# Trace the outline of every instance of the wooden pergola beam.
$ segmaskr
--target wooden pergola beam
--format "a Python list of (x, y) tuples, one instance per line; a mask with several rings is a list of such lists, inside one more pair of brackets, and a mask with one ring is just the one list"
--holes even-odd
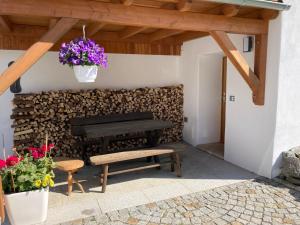
[(267, 33), (265, 21), (259, 19), (255, 19), (231, 17), (227, 17), (223, 15), (215, 15), (186, 12), (182, 12), (175, 10), (160, 9), (135, 6), (126, 7), (125, 5), (100, 2), (96, 1), (90, 1), (87, 5), (85, 0), (80, 0), (74, 1), (69, 5), (66, 1), (50, 0), (9, 0), (11, 1), (0, 0), (0, 15), (11, 15), (34, 16), (56, 17), (59, 18), (64, 17), (75, 18), (85, 20), (130, 26), (143, 27), (151, 27), (165, 29), (170, 29), (209, 32), (213, 30), (226, 31), (224, 32), (247, 34), (260, 34)]
[(133, 36), (148, 29), (148, 27), (127, 27), (129, 28), (125, 28), (125, 30), (122, 30), (119, 34), (120, 39), (125, 39)]
[(0, 95), (2, 95), (10, 86), (12, 84), (23, 74), (47, 52), (55, 43), (57, 41), (75, 25), (78, 21), (78, 19), (62, 18), (55, 24), (53, 28), (46, 33), (40, 40), (34, 44), (20, 57), (16, 60), (14, 64), (13, 64), (4, 71), (0, 77)]
[(185, 32), (181, 30), (166, 30), (162, 29), (164, 30), (160, 30), (153, 32), (155, 33), (150, 34), (149, 38), (150, 42), (152, 42), (166, 38), (172, 36)]
[(106, 26), (106, 23), (93, 23), (87, 27), (87, 36), (90, 37), (94, 36), (97, 33), (105, 26)]
[(0, 16), (0, 30), (3, 30), (5, 32), (10, 32), (12, 31), (10, 23), (8, 19), (4, 16)]
[(237, 49), (232, 42), (229, 37), (225, 32), (219, 31), (211, 31), (210, 34), (218, 44), (225, 54), (227, 56), (251, 89), (253, 94), (253, 102), (257, 105), (264, 105), (265, 89), (266, 70), (267, 52), (267, 34), (257, 35), (256, 36), (255, 56), (254, 73), (245, 59)]

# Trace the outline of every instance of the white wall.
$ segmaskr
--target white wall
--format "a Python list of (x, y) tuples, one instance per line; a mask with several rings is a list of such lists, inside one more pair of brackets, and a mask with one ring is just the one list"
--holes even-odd
[(222, 81), (222, 62), (223, 54), (208, 54), (199, 56), (199, 76), (198, 74), (199, 81), (198, 96), (198, 100), (193, 100), (197, 102), (198, 106), (197, 135), (196, 139), (198, 144), (202, 144), (218, 142), (220, 139), (221, 111)]
[(275, 136), (274, 153), (272, 162), (273, 166), (272, 176), (276, 176), (280, 173), (281, 157), (281, 153), (288, 150), (293, 147), (300, 145), (300, 30), (299, 26), (300, 16), (300, 1), (290, 1), (292, 5), (290, 10), (282, 14), (281, 32), (277, 35), (281, 35), (281, 43), (277, 47), (277, 51), (281, 51), (279, 62), (279, 85), (276, 128)]
[[(113, 54), (109, 54), (109, 67), (105, 70), (101, 70), (95, 83), (83, 84), (77, 82), (71, 69), (67, 66), (60, 65), (58, 62), (58, 53), (54, 52), (48, 53), (26, 73), (22, 76), (21, 83), (23, 89), (23, 93), (30, 92), (35, 92), (51, 90), (70, 89), (108, 88), (125, 88), (156, 87), (168, 85), (179, 84), (179, 56), (158, 56)], [(5, 133), (5, 144), (8, 149), (12, 146), (12, 141), (13, 131), (11, 128), (11, 122), (10, 117), (12, 106), (11, 102), (13, 95), (7, 90), (0, 98), (0, 134)], [(6, 69), (9, 62), (16, 59), (23, 51), (8, 51), (0, 50), (0, 73)], [(2, 146), (2, 140), (0, 140), (0, 146)]]
[[(260, 175), (271, 177), (273, 149), (275, 125), (278, 78), (276, 72), (278, 68), (278, 56), (279, 52), (276, 49), (280, 40), (280, 36), (276, 33), (279, 29), (280, 19), (276, 19), (278, 20), (271, 23), (270, 30), (267, 72), (265, 106), (255, 106), (252, 101), (252, 93), (238, 72), (229, 61), (228, 65), (226, 121), (225, 142), (225, 160), (233, 163)], [(194, 145), (198, 144), (198, 140), (199, 132), (197, 126), (197, 121), (199, 118), (197, 101), (198, 90), (201, 96), (202, 92), (198, 85), (199, 79), (197, 72), (198, 60), (201, 55), (216, 53), (221, 53), (221, 50), (210, 37), (200, 39), (188, 42), (183, 45), (183, 52), (181, 64), (181, 75), (182, 82), (185, 86), (185, 105), (184, 103), (185, 114), (188, 118), (188, 122), (185, 124), (184, 133), (185, 140)], [(240, 51), (242, 48), (242, 35), (231, 35), (231, 39)], [(251, 66), (253, 63), (253, 52), (243, 54)], [(237, 98), (235, 102), (228, 101), (229, 95), (233, 95)], [(205, 105), (201, 108), (205, 109)]]

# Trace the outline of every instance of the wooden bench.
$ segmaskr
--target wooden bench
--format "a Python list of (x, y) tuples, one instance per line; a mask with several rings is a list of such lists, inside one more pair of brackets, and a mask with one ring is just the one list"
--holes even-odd
[(157, 146), (160, 137), (163, 129), (170, 128), (172, 127), (172, 123), (168, 121), (158, 120), (154, 120), (153, 114), (150, 112), (131, 112), (133, 113), (121, 114), (115, 114), (103, 116), (95, 116), (88, 118), (75, 118), (70, 120), (71, 128), (71, 134), (75, 136), (81, 136), (81, 140), (86, 140), (81, 143), (82, 147), (82, 159), (88, 164), (88, 158), (85, 149), (91, 144), (101, 144), (101, 150), (100, 154), (106, 153), (110, 142), (120, 141), (129, 139), (133, 139), (146, 138), (147, 141), (146, 146), (150, 148)]
[[(107, 181), (107, 177), (110, 176), (130, 172), (147, 169), (154, 168), (160, 168), (161, 165), (167, 163), (171, 165), (171, 171), (173, 172), (175, 168), (177, 177), (181, 177), (181, 168), (180, 157), (178, 151), (171, 149), (149, 149), (145, 150), (141, 150), (121, 152), (109, 154), (101, 155), (90, 157), (91, 164), (97, 166), (102, 165), (102, 171), (100, 179), (100, 183), (102, 186), (102, 192), (104, 193), (106, 189)], [(158, 157), (164, 155), (170, 155), (170, 161), (163, 163), (152, 163), (144, 166), (132, 168), (128, 169), (109, 172), (109, 165), (114, 163), (143, 158), (154, 157)]]

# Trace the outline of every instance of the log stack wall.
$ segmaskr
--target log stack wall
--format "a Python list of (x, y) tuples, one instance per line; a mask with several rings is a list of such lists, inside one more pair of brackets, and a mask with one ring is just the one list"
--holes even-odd
[[(87, 117), (99, 115), (122, 114), (132, 112), (139, 112), (151, 111), (155, 119), (159, 119), (171, 121), (175, 127), (164, 130), (160, 142), (163, 143), (177, 142), (182, 140), (183, 123), (183, 85), (177, 86), (172, 86), (156, 88), (122, 89), (118, 90), (104, 89), (82, 90), (73, 90), (51, 91), (38, 93), (20, 94), (16, 94), (13, 100), (14, 107), (12, 112), (11, 119), (13, 119), (14, 137), (14, 143), (16, 147), (22, 147), (36, 145), (40, 145), (48, 132), (49, 138), (60, 150), (61, 156), (74, 157), (80, 157), (79, 138), (72, 136), (70, 128), (70, 119), (76, 117)], [(112, 142), (109, 147), (109, 151), (116, 151), (127, 148), (135, 148), (146, 142), (144, 138), (126, 140)], [(96, 145), (87, 151), (91, 151), (91, 155), (96, 152), (102, 152)]]

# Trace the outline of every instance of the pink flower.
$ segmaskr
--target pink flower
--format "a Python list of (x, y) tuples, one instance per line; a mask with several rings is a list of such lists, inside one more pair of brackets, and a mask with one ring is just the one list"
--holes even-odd
[(6, 163), (5, 160), (0, 159), (0, 169), (1, 169), (5, 167), (6, 167)]
[(17, 165), (17, 164), (22, 160), (16, 156), (9, 156), (6, 160), (6, 165), (9, 167)]

